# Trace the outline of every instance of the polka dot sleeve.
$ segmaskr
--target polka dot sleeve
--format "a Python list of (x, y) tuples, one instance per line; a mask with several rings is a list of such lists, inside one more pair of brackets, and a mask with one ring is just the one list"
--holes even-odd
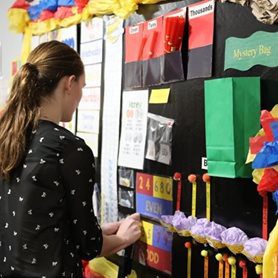
[(66, 199), (68, 206), (69, 214), (73, 236), (76, 246), (80, 253), (80, 257), (87, 260), (91, 259), (100, 254), (102, 246), (102, 232), (93, 211), (92, 197), (95, 178), (95, 172), (94, 157), (90, 148), (81, 139), (72, 144), (67, 144), (64, 150), (62, 160), (60, 160), (62, 172), (66, 193)]

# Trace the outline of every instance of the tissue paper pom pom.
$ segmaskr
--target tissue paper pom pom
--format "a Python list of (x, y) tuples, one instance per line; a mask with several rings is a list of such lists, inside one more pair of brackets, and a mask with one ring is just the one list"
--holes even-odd
[(247, 258), (253, 262), (258, 263), (262, 263), (263, 259), (263, 256), (267, 245), (267, 241), (264, 239), (257, 237), (255, 237), (248, 240), (244, 243), (244, 248), (242, 252)]
[(256, 274), (260, 275), (261, 273), (262, 275), (262, 265), (256, 265), (255, 268)]
[(231, 265), (235, 265), (236, 264), (236, 260), (235, 257), (232, 256), (228, 258), (228, 263)]
[(192, 183), (196, 181), (196, 175), (192, 174), (188, 176), (188, 181)]
[(239, 265), (241, 268), (247, 267), (246, 266), (246, 262), (244, 260), (240, 260)]
[(177, 172), (174, 174), (174, 175), (173, 179), (176, 180), (181, 180), (181, 173)]
[(243, 250), (243, 246), (244, 244), (248, 239), (247, 235), (241, 230), (240, 229), (235, 227), (230, 227), (232, 228), (227, 229), (221, 233), (222, 242), (228, 247), (230, 251), (231, 251), (235, 254), (239, 253)]
[(191, 242), (187, 242), (183, 245), (188, 249), (192, 247)]
[(215, 256), (216, 260), (218, 261), (222, 261), (223, 259), (223, 257), (221, 253), (217, 253)]
[(202, 177), (203, 181), (206, 182), (210, 182), (210, 176), (208, 174), (204, 174)]

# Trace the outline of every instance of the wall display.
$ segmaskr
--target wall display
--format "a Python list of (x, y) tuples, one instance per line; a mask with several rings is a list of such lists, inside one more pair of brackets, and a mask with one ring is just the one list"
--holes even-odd
[(137, 169), (143, 169), (145, 150), (146, 131), (147, 125), (148, 99), (148, 90), (143, 90), (141, 91), (127, 91), (123, 92), (122, 111), (122, 128), (120, 142), (119, 152), (118, 165)]
[(91, 149), (92, 150), (95, 157), (98, 157), (98, 148), (99, 138), (99, 134), (95, 133), (91, 133), (77, 132), (76, 135), (82, 138)]
[(225, 78), (205, 81), (205, 113), (206, 135), (206, 146), (208, 166), (208, 173), (213, 176), (234, 178), (235, 177), (251, 177), (251, 172), (250, 165), (246, 165), (245, 162), (249, 146), (249, 137), (254, 136), (257, 132), (260, 125), (259, 121), (260, 113), (260, 79), (256, 77), (242, 77), (240, 78)]
[(78, 109), (78, 115), (77, 128), (77, 132), (100, 133), (99, 132), (99, 127), (100, 115), (100, 111), (98, 110), (84, 110)]
[[(102, 127), (101, 169), (102, 202), (101, 211), (101, 220), (104, 222), (110, 222), (117, 221), (118, 213), (117, 184), (117, 165), (120, 118), (121, 96), (122, 66), (122, 31), (123, 21), (116, 17), (108, 17), (105, 23), (106, 36), (117, 38), (113, 40), (105, 40), (105, 62), (106, 60), (104, 76), (104, 97)], [(112, 30), (108, 26), (114, 26)]]
[[(169, 176), (176, 172), (182, 173), (182, 183), (180, 210), (188, 216), (192, 214), (192, 187), (186, 178), (193, 172), (197, 178), (196, 215), (197, 219), (209, 216), (206, 199), (206, 193), (207, 187), (204, 182), (199, 182), (206, 169), (201, 169), (201, 159), (207, 157), (206, 149), (205, 112), (205, 87), (204, 78), (194, 78), (190, 80), (171, 84), (171, 92), (168, 103), (163, 104), (149, 105), (149, 112), (176, 120), (173, 133), (172, 165), (168, 166), (146, 159), (143, 172), (153, 175), (158, 173)], [(274, 105), (278, 103), (277, 84), (278, 73), (276, 67), (269, 68), (262, 65), (256, 65), (244, 72), (230, 68), (224, 71), (224, 63), (225, 43), (226, 39), (231, 37), (240, 38), (247, 38), (258, 31), (272, 32), (276, 33), (278, 29), (276, 25), (270, 26), (258, 22), (248, 7), (227, 3), (215, 2), (215, 29), (213, 39), (213, 59), (210, 63), (211, 74), (213, 78), (260, 76), (259, 112), (264, 109), (271, 110)], [(226, 178), (219, 176), (211, 176), (212, 185), (210, 189), (211, 205), (210, 220), (225, 227), (237, 227), (246, 233), (250, 238), (257, 237), (262, 237), (262, 211), (263, 203), (251, 178)], [(236, 267), (236, 277), (244, 277), (243, 273), (248, 273), (249, 278), (259, 277), (255, 269), (255, 264), (249, 261), (244, 256), (245, 264), (241, 263), (243, 259), (242, 255), (224, 256), (227, 250), (219, 251), (209, 249), (199, 244), (193, 243), (191, 253), (191, 277), (204, 277), (205, 272), (204, 265), (208, 259), (208, 277), (218, 277), (218, 272), (222, 268), (224, 277), (226, 269), (230, 277), (235, 268), (228, 262), (228, 257), (235, 257)], [(188, 250), (184, 247), (185, 243), (192, 240), (173, 233), (172, 274), (173, 278), (187, 277), (187, 260)], [(153, 6), (151, 8), (142, 10), (140, 14), (133, 15), (128, 21), (130, 26), (137, 26), (141, 21), (154, 19), (174, 8), (178, 3), (171, 2)], [(269, 201), (268, 214), (268, 234), (274, 226), (276, 221), (275, 215), (276, 207), (274, 202)], [(138, 273), (139, 277), (167, 277), (160, 271), (149, 273), (153, 270), (145, 267), (142, 271), (139, 267)], [(223, 119), (210, 131), (217, 133), (221, 130), (225, 129), (227, 125)], [(250, 90), (248, 85), (241, 91), (239, 99), (243, 102), (245, 89)], [(253, 105), (248, 110), (251, 117), (257, 106)], [(220, 96), (219, 106), (224, 92), (227, 86), (219, 91)], [(223, 256), (223, 261), (219, 261), (214, 257), (219, 253)], [(187, 54), (186, 49), (182, 49), (185, 65)], [(232, 138), (227, 132), (221, 136), (225, 139)], [(208, 252), (208, 258), (200, 255), (203, 250)], [(202, 24), (202, 29), (207, 30), (206, 24)], [(186, 5), (191, 2), (178, 1)], [(253, 101), (253, 97), (248, 97), (249, 102)], [(258, 121), (255, 125), (259, 124), (259, 118), (255, 112)], [(239, 115), (240, 119), (244, 121), (244, 117)], [(257, 129), (252, 136), (256, 134), (259, 129)], [(271, 192), (267, 197), (271, 199)], [(235, 107), (241, 107), (241, 103)], [(217, 113), (218, 109), (212, 112)], [(174, 193), (176, 188), (174, 184)]]
[(171, 164), (172, 142), (172, 132), (174, 121), (175, 120), (164, 117), (150, 113), (148, 113), (147, 138), (146, 150), (146, 154), (145, 158), (169, 165)]
[(39, 42), (41, 43), (44, 42), (53, 40), (57, 40), (62, 42), (73, 48), (77, 51), (77, 26), (75, 25), (72, 26), (58, 29), (57, 29), (40, 36)]
[(142, 54), (143, 45), (145, 38), (143, 42), (143, 23), (140, 23), (135, 26), (131, 26), (126, 28), (125, 35), (125, 64), (124, 68), (125, 74), (125, 89), (132, 88), (142, 88), (142, 63), (140, 62)]
[(136, 211), (140, 213), (145, 216), (156, 219), (160, 219), (162, 215), (167, 215), (172, 214), (173, 210), (173, 185), (172, 178), (151, 175), (139, 172), (137, 172), (136, 177)]
[[(77, 51), (77, 25), (74, 25), (72, 26), (59, 29), (60, 35), (60, 41), (68, 45), (73, 48)], [(54, 32), (50, 32), (50, 34), (51, 34), (56, 31), (52, 31)]]
[[(166, 165), (149, 160), (145, 160), (144, 171), (153, 174), (158, 173), (170, 176), (176, 171), (183, 173), (183, 180), (191, 173), (195, 173), (198, 178), (204, 173), (200, 166), (201, 157), (206, 157), (205, 134), (204, 79), (193, 79), (189, 81), (171, 84), (171, 93), (168, 104), (160, 105), (150, 105), (149, 111), (155, 114), (174, 119), (177, 126), (173, 131), (172, 165)], [(269, 26), (259, 23), (252, 15), (248, 7), (244, 8), (238, 5), (224, 4), (216, 2), (216, 15), (214, 43), (213, 77), (261, 76), (261, 108), (269, 110), (278, 101), (276, 92), (278, 75), (277, 68), (267, 68), (261, 65), (257, 65), (244, 72), (240, 72), (231, 68), (223, 72), (224, 64), (224, 47), (226, 39), (230, 37), (245, 38), (260, 30), (270, 32), (278, 32), (277, 25)], [(102, 171), (101, 176), (104, 189), (104, 208), (102, 212), (104, 221), (117, 220), (117, 200), (115, 191), (117, 195), (117, 167), (119, 114), (120, 98), (121, 97), (119, 76), (121, 71), (121, 59), (117, 59), (122, 50), (121, 46), (111, 48), (107, 45), (106, 49), (111, 55), (105, 60), (109, 61), (105, 79), (106, 100), (103, 104), (110, 108), (104, 111), (105, 115), (103, 123), (109, 123), (108, 128), (104, 127), (105, 137), (103, 142)], [(251, 179), (228, 179), (217, 176), (212, 176), (213, 184), (211, 195), (212, 220), (223, 225), (238, 227), (245, 231), (250, 237), (261, 236), (261, 224), (262, 201), (256, 190), (256, 186)], [(145, 267), (138, 271), (138, 276), (146, 278), (167, 277), (162, 271), (167, 263), (171, 262), (171, 275), (176, 278), (185, 277), (188, 270), (186, 263), (189, 250), (185, 250), (184, 243), (189, 240), (173, 233), (172, 260), (163, 261), (163, 266), (152, 268)], [(197, 243), (192, 246), (192, 262), (191, 277), (198, 277), (217, 277), (220, 263), (214, 257), (217, 251), (209, 250), (209, 267), (205, 268), (207, 257), (200, 254), (205, 248)], [(159, 5), (144, 6), (145, 10), (140, 10), (140, 15), (149, 21), (158, 17), (167, 10), (167, 4), (176, 5), (172, 2)], [(184, 184), (182, 188), (180, 209), (188, 215), (192, 212), (191, 201), (192, 187)], [(200, 218), (206, 215), (206, 205), (204, 201), (206, 187), (198, 185), (196, 216)], [(255, 265), (248, 261), (245, 266), (239, 268), (239, 256), (235, 255), (237, 277), (243, 277), (243, 271), (248, 269), (248, 277), (253, 278), (258, 277), (255, 272)], [(269, 230), (273, 227), (274, 214), (276, 210), (270, 201), (269, 206)], [(235, 272), (234, 268), (228, 261), (228, 257), (223, 260), (223, 264), (229, 275)], [(149, 261), (158, 264), (157, 256), (147, 251), (145, 242), (144, 252), (149, 254)], [(216, 128), (221, 129), (224, 125), (222, 120)], [(181, 51), (186, 60), (187, 54), (185, 49)], [(185, 1), (178, 1), (186, 5)], [(133, 72), (130, 76), (137, 76)], [(123, 42), (120, 35), (120, 44)]]
[(276, 47), (278, 40), (278, 32), (274, 33), (259, 31), (254, 33), (248, 38), (241, 38), (231, 37), (226, 40), (225, 49), (225, 61), (224, 70), (231, 68), (237, 69), (242, 71), (247, 70), (253, 66), (258, 65), (262, 65), (270, 67), (278, 67), (278, 51)]
[(95, 157), (98, 157), (99, 139), (100, 111), (101, 107), (102, 65), (103, 57), (102, 59), (103, 51), (103, 18), (93, 18), (81, 24), (80, 32), (81, 32), (80, 56), (85, 66), (86, 84), (85, 88), (83, 88), (83, 93), (78, 107), (77, 130), (77, 134), (82, 137), (93, 151)]
[(141, 264), (146, 265), (159, 270), (166, 273), (171, 274), (172, 270), (172, 256), (171, 252), (172, 246), (172, 240), (173, 238), (172, 233), (168, 232), (164, 227), (150, 223), (146, 221), (142, 221), (143, 232), (142, 236), (140, 240), (136, 245), (135, 252), (135, 257)]
[(184, 75), (182, 62), (181, 51), (185, 21), (186, 8), (182, 8), (170, 13), (133, 26), (126, 27), (125, 37), (126, 35), (125, 46), (126, 50), (125, 55), (125, 89), (144, 88), (150, 86), (184, 79)]
[(100, 63), (96, 64), (90, 65), (85, 65), (85, 69), (86, 81), (86, 87), (99, 87), (101, 86), (101, 82), (102, 64)]
[(80, 44), (80, 55), (84, 65), (88, 65), (102, 62), (102, 56), (103, 40), (101, 39), (98, 40)]
[(85, 87), (84, 89), (83, 87), (82, 97), (79, 103), (78, 109), (87, 110), (91, 109), (92, 110), (100, 110), (101, 100), (101, 87)]
[(84, 43), (96, 40), (103, 38), (104, 29), (104, 25), (103, 18), (99, 17), (93, 17), (93, 18), (87, 21), (81, 23), (81, 43)]
[(162, 31), (163, 27), (163, 17), (161, 16), (157, 18), (147, 21), (143, 23), (143, 31), (141, 43), (142, 51), (141, 55), (142, 63), (142, 87), (144, 88), (148, 86), (160, 84), (161, 82), (160, 80), (161, 78), (160, 74), (162, 70), (160, 62), (160, 57), (164, 54), (163, 33)]
[[(208, 0), (203, 1), (193, 4), (188, 7), (188, 26), (189, 30), (188, 47), (188, 58), (187, 79), (197, 78), (202, 77), (210, 77), (212, 73), (212, 49), (213, 45), (214, 23), (214, 1)], [(204, 25), (207, 28), (203, 28)]]
[(32, 42), (31, 48), (33, 49), (39, 44), (53, 40), (57, 40), (62, 42), (68, 45), (73, 48), (77, 51), (77, 27), (78, 26), (74, 25), (72, 26), (58, 29), (42, 34), (37, 36), (33, 36), (32, 39), (31, 44)]

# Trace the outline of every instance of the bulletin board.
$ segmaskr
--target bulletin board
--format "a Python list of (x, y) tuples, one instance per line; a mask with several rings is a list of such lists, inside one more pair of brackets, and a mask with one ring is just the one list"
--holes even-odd
[[(171, 93), (167, 104), (149, 104), (149, 112), (174, 119), (175, 123), (173, 130), (172, 166), (168, 166), (151, 160), (145, 160), (144, 173), (155, 175), (173, 176), (176, 171), (182, 173), (182, 187), (181, 210), (187, 215), (191, 215), (191, 186), (187, 179), (188, 175), (193, 174), (197, 175), (197, 209), (196, 214), (198, 218), (205, 217), (206, 212), (205, 197), (205, 187), (200, 177), (207, 171), (202, 169), (202, 157), (206, 157), (205, 133), (204, 98), (204, 78), (171, 83), (167, 85), (151, 87), (152, 88), (170, 87)], [(212, 74), (212, 78), (230, 77), (257, 76), (261, 77), (261, 109), (271, 110), (274, 105), (278, 103), (277, 87), (278, 83), (278, 68), (257, 65), (246, 71), (242, 71), (231, 69), (224, 71), (225, 40), (230, 37), (245, 38), (257, 31), (278, 32), (278, 26), (260, 23), (252, 14), (250, 8), (230, 3), (217, 3), (215, 7), (215, 17)], [(211, 220), (228, 227), (236, 226), (241, 229), (250, 237), (262, 237), (262, 199), (257, 192), (255, 183), (251, 179), (235, 178), (227, 178), (211, 177)], [(138, 10), (137, 14), (130, 17), (126, 22), (127, 27), (143, 20), (149, 20), (176, 8), (193, 3), (188, 1), (177, 1), (179, 2), (144, 6)], [(189, 239), (183, 238), (174, 233), (172, 249), (172, 277), (186, 277), (186, 249), (183, 244)], [(200, 253), (204, 246), (197, 244), (193, 244), (192, 251), (192, 277), (203, 277), (203, 258)], [(145, 268), (135, 262), (134, 264), (137, 268), (139, 277), (170, 277), (166, 274), (152, 269), (144, 272)], [(277, 218), (275, 214), (276, 209), (269, 194), (269, 232), (273, 228)], [(209, 266), (209, 277), (217, 277), (218, 263), (212, 255)], [(255, 264), (248, 262), (248, 277), (258, 277), (255, 272)], [(134, 211), (120, 206), (118, 210), (124, 214)], [(183, 54), (184, 63), (187, 61), (187, 50), (185, 47)], [(174, 186), (173, 201), (175, 207), (176, 186)], [(237, 277), (241, 277), (241, 268), (237, 269)]]

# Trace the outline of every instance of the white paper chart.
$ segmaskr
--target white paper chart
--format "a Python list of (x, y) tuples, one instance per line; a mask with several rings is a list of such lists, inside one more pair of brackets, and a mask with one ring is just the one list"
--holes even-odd
[[(101, 184), (102, 192), (101, 219), (102, 222), (110, 222), (117, 221), (118, 213), (117, 188), (117, 161), (119, 137), (119, 124), (121, 100), (122, 50), (122, 29), (123, 21), (116, 17), (109, 17), (109, 21), (106, 21), (105, 52), (105, 83), (103, 115), (102, 143), (101, 164)], [(117, 40), (109, 40), (108, 38), (114, 34), (118, 32)]]
[(119, 157), (118, 165), (130, 168), (143, 169), (145, 152), (146, 133), (147, 127), (148, 100), (148, 90), (142, 90), (138, 91), (126, 91), (123, 93), (122, 110), (122, 122)]

